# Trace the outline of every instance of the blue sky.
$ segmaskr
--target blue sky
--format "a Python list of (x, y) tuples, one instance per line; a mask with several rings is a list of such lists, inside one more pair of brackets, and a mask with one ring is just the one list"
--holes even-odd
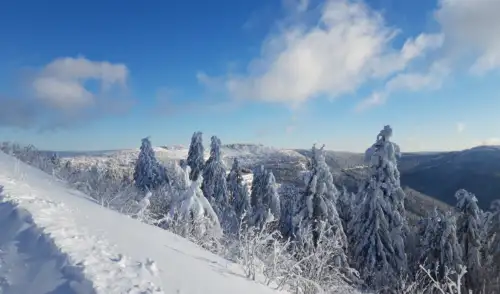
[(481, 144), (500, 144), (499, 88), (500, 44), (496, 34), (500, 28), (500, 21), (492, 11), (500, 10), (500, 0), (426, 0), (416, 1), (382, 0), (357, 1), (343, 0), (313, 1), (297, 0), (135, 1), (23, 1), (3, 2), (0, 7), (0, 65), (0, 139), (33, 144), (41, 149), (64, 150), (91, 150), (129, 148), (138, 146), (142, 137), (151, 136), (154, 145), (188, 144), (193, 131), (203, 130), (207, 142), (210, 135), (218, 135), (224, 143), (260, 143), (277, 147), (308, 148), (314, 143), (325, 143), (329, 149), (359, 151), (369, 146), (384, 125), (389, 124), (394, 128), (394, 141), (407, 151), (464, 149)]

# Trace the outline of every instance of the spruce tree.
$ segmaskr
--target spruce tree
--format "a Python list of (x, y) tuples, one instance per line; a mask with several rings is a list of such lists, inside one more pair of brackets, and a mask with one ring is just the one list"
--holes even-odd
[(419, 263), (430, 272), (434, 279), (441, 282), (445, 282), (446, 276), (445, 277), (446, 270), (453, 271), (458, 271), (459, 267), (462, 263), (462, 251), (457, 236), (456, 223), (456, 219), (452, 212), (443, 213), (435, 209), (431, 215), (421, 221), (419, 234), (421, 239), (419, 246)]
[(379, 134), (375, 143), (365, 154), (370, 164), (370, 176), (359, 196), (362, 202), (358, 208), (350, 226), (350, 233), (352, 234), (353, 246), (352, 250), (353, 260), (361, 274), (369, 286), (376, 290), (391, 288), (397, 293), (401, 286), (401, 278), (407, 271), (407, 259), (404, 246), (405, 236), (404, 232), (406, 226), (404, 218), (405, 214), (403, 205), (404, 193), (400, 186), (400, 182), (396, 159), (399, 154), (399, 146), (389, 141), (393, 131), (388, 125)]
[(225, 177), (225, 167), (222, 160), (220, 149), (221, 141), (215, 136), (211, 136), (211, 147), (210, 156), (205, 165), (203, 171), (203, 175), (202, 190), (206, 198), (213, 204), (214, 200), (214, 190), (216, 181), (219, 179), (221, 174)]
[(206, 197), (220, 219), (224, 231), (234, 231), (236, 228), (236, 217), (233, 209), (229, 202), (229, 195), (226, 178), (226, 172), (221, 153), (221, 141), (216, 136), (212, 136), (211, 141), (211, 149), (210, 156), (204, 168), (203, 173), (202, 191), (205, 197)]
[(264, 180), (266, 176), (265, 174), (266, 172), (263, 165), (259, 166), (253, 170), (253, 176), (251, 188), (251, 197), (250, 195), (251, 202), (251, 206), (254, 207), (256, 206), (256, 201), (259, 201), (259, 195), (263, 194), (262, 193), (262, 187)]
[(500, 217), (500, 200), (496, 200), (491, 203), (490, 211), (488, 211), (487, 217), (484, 228), (485, 232), (484, 248), (483, 252), (484, 258), (484, 263), (483, 267), (486, 271), (485, 276), (486, 281), (491, 282), (485, 286), (490, 291), (486, 293), (500, 293)]
[(481, 287), (481, 247), (482, 243), (481, 239), (482, 235), (481, 230), (481, 218), (480, 220), (481, 211), (477, 204), (477, 199), (475, 195), (463, 189), (460, 189), (454, 194), (458, 201), (456, 206), (460, 213), (457, 225), (457, 235), (462, 248), (463, 258), (464, 264), (467, 268), (467, 272), (465, 276), (465, 287), (469, 290), (478, 291)]
[(191, 142), (188, 153), (187, 162), (186, 162), (190, 167), (191, 171), (189, 176), (191, 181), (196, 181), (201, 174), (202, 174), (205, 161), (204, 160), (204, 148), (202, 138), (202, 132), (195, 132), (192, 136)]
[(239, 192), (239, 188), (238, 187), (243, 184), (243, 177), (239, 163), (238, 159), (234, 158), (232, 166), (230, 172), (227, 177), (227, 181), (228, 187), (230, 194), (231, 200), (232, 200), (236, 197)]
[(353, 193), (350, 192), (343, 186), (338, 199), (337, 204), (339, 216), (341, 219), (344, 227), (344, 231), (348, 231), (348, 223), (351, 221), (354, 207), (354, 197)]
[(273, 175), (272, 171), (263, 171), (259, 176), (257, 191), (252, 199), (252, 217), (251, 224), (259, 228), (263, 228), (264, 224), (270, 221), (279, 221), (281, 211), (280, 200), (274, 175)]
[(250, 197), (247, 185), (243, 181), (243, 177), (239, 163), (236, 157), (233, 162), (232, 168), (228, 176), (227, 182), (232, 205), (233, 205), (237, 219), (241, 221), (244, 215), (248, 217), (250, 213)]
[(314, 243), (316, 247), (320, 231), (323, 230), (325, 225), (328, 227), (328, 233), (333, 236), (327, 236), (333, 238), (345, 249), (347, 249), (347, 239), (343, 227), (342, 222), (339, 216), (336, 205), (338, 198), (338, 191), (333, 182), (333, 177), (325, 160), (324, 153), (324, 146), (318, 150), (314, 145), (312, 148), (312, 155), (307, 185), (302, 197), (298, 204), (297, 214), (294, 219), (295, 234), (297, 238), (301, 238), (305, 236), (300, 236), (300, 232), (309, 231), (303, 229), (308, 227), (312, 230)]
[(135, 184), (138, 189), (142, 191), (153, 190), (157, 188), (164, 183), (169, 181), (168, 180), (164, 171), (164, 170), (157, 160), (149, 138), (143, 138), (141, 146), (139, 155), (136, 164), (133, 177)]

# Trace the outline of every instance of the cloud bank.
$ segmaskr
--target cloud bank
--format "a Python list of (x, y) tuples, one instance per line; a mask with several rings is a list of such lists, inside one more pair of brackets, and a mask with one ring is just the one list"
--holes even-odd
[(94, 61), (81, 57), (64, 57), (56, 59), (39, 69), (27, 85), (29, 96), (20, 98), (0, 97), (1, 113), (0, 125), (14, 126), (26, 128), (33, 127), (45, 129), (72, 125), (88, 118), (127, 111), (133, 102), (127, 94), (127, 80), (130, 72), (125, 64), (116, 64), (105, 61)]
[[(36, 97), (45, 103), (59, 109), (73, 109), (91, 106), (96, 103), (97, 96), (101, 93), (105, 92), (115, 85), (126, 87), (126, 82), (128, 74), (128, 68), (123, 64), (113, 64), (106, 61), (100, 62), (91, 61), (82, 57), (74, 58), (65, 57), (57, 59), (45, 66), (35, 78), (32, 84)], [(99, 94), (93, 92), (86, 87), (85, 83), (92, 80), (96, 81), (101, 85), (101, 90)]]
[[(294, 14), (293, 21), (287, 20), (278, 33), (272, 33), (262, 42), (260, 55), (250, 61), (245, 71), (238, 74), (232, 73), (213, 78), (205, 73), (198, 73), (198, 78), (201, 83), (212, 87), (216, 85), (233, 98), (281, 103), (296, 106), (316, 97), (336, 98), (343, 95), (356, 93), (360, 87), (371, 81), (382, 83), (381, 87), (357, 105), (356, 110), (361, 111), (374, 106), (383, 104), (393, 93), (401, 91), (418, 91), (424, 89), (438, 89), (453, 70), (453, 66), (465, 59), (470, 61), (466, 66), (471, 73), (482, 74), (500, 67), (500, 41), (496, 35), (500, 28), (500, 20), (495, 12), (500, 10), (500, 0), (441, 0), (433, 16), (440, 29), (432, 32), (425, 32), (404, 41), (402, 46), (395, 47), (394, 38), (402, 31), (387, 24), (382, 15), (360, 1), (340, 0), (328, 0), (319, 7), (310, 7), (308, 1), (295, 1), (287, 0), (285, 7)], [(310, 16), (319, 11), (316, 21), (303, 21), (311, 17), (300, 17), (300, 14)], [(422, 59), (427, 66), (411, 66)]]

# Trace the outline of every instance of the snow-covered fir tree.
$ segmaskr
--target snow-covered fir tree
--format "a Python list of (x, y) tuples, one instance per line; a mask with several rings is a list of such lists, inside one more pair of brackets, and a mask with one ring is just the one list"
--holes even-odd
[(176, 232), (184, 236), (191, 235), (199, 240), (203, 236), (216, 237), (221, 237), (222, 231), (218, 215), (204, 195), (201, 189), (201, 184), (204, 179), (200, 175), (196, 181), (191, 181), (189, 177), (191, 173), (189, 165), (184, 168), (184, 178), (181, 182), (187, 184), (184, 190), (179, 193), (174, 195), (167, 220), (167, 227)]
[(140, 148), (140, 152), (136, 163), (133, 177), (137, 188), (142, 191), (153, 190), (157, 188), (166, 182), (168, 183), (168, 179), (166, 176), (164, 169), (157, 160), (149, 138), (142, 139), (142, 144)]
[(227, 177), (227, 183), (230, 194), (231, 199), (233, 199), (235, 194), (238, 194), (238, 186), (243, 184), (243, 177), (241, 169), (239, 162), (237, 158), (235, 158), (234, 157), (232, 166), (230, 171)]
[(494, 200), (490, 206), (490, 211), (482, 217), (488, 218), (484, 222), (484, 227), (486, 238), (485, 236), (486, 251), (485, 255), (487, 255), (491, 258), (497, 256), (498, 266), (500, 270), (500, 200)]
[(463, 189), (459, 189), (455, 194), (457, 201), (456, 207), (461, 214), (458, 218), (457, 225), (457, 236), (462, 249), (463, 259), (464, 264), (467, 268), (467, 272), (465, 278), (465, 287), (469, 290), (478, 291), (481, 287), (481, 247), (482, 243), (481, 238), (481, 220), (480, 218), (481, 212), (477, 204), (477, 199), (475, 195)]
[(284, 183), (280, 185), (278, 193), (280, 194), (281, 211), (280, 222), (280, 232), (284, 238), (293, 238), (294, 231), (293, 220), (296, 213), (297, 205), (298, 200), (300, 200), (300, 188), (293, 184), (288, 183)]
[(243, 216), (250, 216), (250, 196), (248, 186), (244, 183), (241, 168), (239, 162), (237, 158), (235, 158), (230, 172), (227, 180), (229, 192), (231, 198), (231, 202), (234, 208), (235, 213), (238, 221), (244, 221)]
[(483, 267), (485, 270), (485, 280), (490, 282), (486, 284), (487, 293), (500, 293), (500, 200), (494, 200), (490, 206), (490, 211), (482, 217), (487, 217), (484, 223), (485, 236), (483, 254)]
[(266, 172), (263, 165), (259, 165), (258, 167), (254, 168), (253, 173), (253, 177), (251, 187), (251, 193), (250, 197), (251, 201), (251, 205), (252, 207), (256, 206), (256, 202), (259, 198), (259, 196), (257, 196), (262, 194), (262, 187), (266, 177)]
[(215, 183), (223, 174), (224, 178), (226, 173), (225, 167), (222, 161), (221, 153), (220, 149), (221, 141), (215, 136), (211, 136), (211, 147), (210, 156), (206, 163), (204, 167), (203, 174), (203, 180), (201, 188), (206, 198), (212, 203), (214, 203), (214, 195)]
[(335, 239), (345, 251), (347, 247), (347, 238), (344, 231), (343, 226), (336, 207), (338, 192), (333, 182), (333, 177), (327, 164), (323, 153), (324, 146), (318, 150), (314, 145), (312, 151), (312, 155), (309, 174), (306, 178), (307, 182), (306, 188), (298, 205), (297, 213), (294, 217), (295, 236), (301, 239), (300, 232), (309, 231), (300, 227), (308, 227), (312, 230), (314, 243), (317, 244), (320, 230), (326, 225), (328, 228), (327, 232), (333, 234), (333, 236), (327, 236)]
[(397, 158), (399, 154), (399, 147), (390, 141), (392, 130), (390, 126), (386, 126), (379, 134), (375, 143), (366, 151), (365, 158), (369, 160), (370, 168), (370, 176), (359, 196), (363, 203), (357, 209), (350, 227), (351, 240), (353, 240), (352, 253), (353, 260), (365, 281), (372, 289), (379, 290), (389, 287), (397, 293), (401, 286), (401, 278), (407, 271), (407, 260), (404, 243), (405, 239), (404, 230), (405, 226), (403, 201), (404, 193), (400, 186), (399, 173), (397, 169)]
[(234, 210), (229, 201), (229, 193), (226, 178), (226, 172), (221, 153), (221, 140), (215, 136), (212, 136), (211, 141), (211, 150), (209, 159), (207, 161), (203, 171), (203, 181), (201, 186), (203, 193), (210, 203), (221, 221), (222, 226), (225, 231), (232, 231), (236, 230), (236, 218)]
[(197, 180), (198, 176), (202, 174), (205, 162), (204, 157), (204, 148), (202, 138), (203, 133), (198, 131), (193, 134), (192, 137), (189, 149), (186, 163), (190, 166), (191, 170), (190, 176), (190, 180), (195, 181)]
[(428, 217), (422, 220), (420, 226), (420, 233), (421, 239), (419, 247), (419, 263), (430, 272), (434, 279), (442, 282), (446, 277), (446, 271), (458, 271), (461, 264), (462, 266), (462, 250), (457, 237), (456, 222), (456, 218), (451, 211), (443, 213), (435, 209), (433, 213)]
[(338, 212), (343, 224), (345, 232), (346, 231), (348, 230), (348, 224), (352, 218), (353, 211), (355, 203), (354, 202), (354, 194), (348, 191), (345, 187), (345, 186), (341, 189), (337, 202)]
[(255, 193), (252, 200), (251, 219), (250, 223), (254, 226), (261, 228), (266, 223), (273, 221), (279, 221), (281, 212), (280, 200), (274, 175), (271, 171), (265, 171), (258, 175), (260, 178), (258, 182), (258, 193)]

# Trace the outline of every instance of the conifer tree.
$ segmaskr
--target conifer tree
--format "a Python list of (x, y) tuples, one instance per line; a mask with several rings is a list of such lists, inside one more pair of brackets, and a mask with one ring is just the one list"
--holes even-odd
[(259, 201), (259, 195), (263, 194), (262, 193), (262, 187), (264, 180), (266, 176), (266, 172), (263, 165), (259, 166), (253, 170), (253, 176), (251, 188), (251, 197), (250, 195), (251, 202), (251, 206), (254, 207), (256, 206), (256, 201)]
[(434, 279), (441, 282), (445, 282), (445, 277), (446, 270), (455, 271), (459, 271), (459, 266), (462, 265), (462, 250), (457, 235), (456, 219), (452, 212), (443, 213), (435, 209), (431, 215), (421, 221), (419, 234), (421, 237), (419, 259), (420, 264), (426, 268), (432, 274)]
[(405, 215), (403, 202), (404, 198), (404, 193), (400, 186), (399, 174), (396, 159), (399, 154), (399, 146), (389, 141), (393, 131), (388, 125), (378, 134), (376, 143), (366, 151), (365, 157), (370, 162), (370, 176), (359, 196), (362, 202), (358, 208), (350, 226), (350, 233), (352, 234), (353, 246), (352, 250), (353, 260), (365, 281), (374, 289), (378, 290), (389, 287), (397, 292), (401, 286), (401, 278), (407, 271), (407, 260), (404, 243)]
[(210, 156), (205, 165), (203, 172), (203, 177), (202, 190), (206, 198), (212, 203), (214, 202), (214, 191), (216, 180), (219, 179), (221, 174), (225, 176), (225, 167), (222, 161), (220, 149), (221, 141), (215, 136), (211, 136), (211, 147)]
[(483, 268), (486, 270), (484, 278), (490, 283), (486, 283), (487, 293), (500, 293), (500, 200), (496, 200), (491, 203), (490, 210), (487, 215), (483, 216), (487, 218), (484, 222), (485, 237), (483, 242), (484, 246), (483, 253), (484, 258)]
[(300, 239), (305, 236), (300, 236), (300, 232), (309, 232), (303, 228), (308, 227), (312, 230), (314, 243), (316, 246), (320, 231), (325, 231), (324, 226), (328, 227), (327, 232), (333, 236), (327, 236), (333, 238), (345, 249), (347, 249), (347, 239), (343, 227), (342, 222), (339, 216), (336, 205), (338, 197), (338, 191), (333, 183), (333, 177), (325, 160), (323, 152), (324, 146), (318, 150), (314, 145), (312, 148), (312, 155), (307, 185), (301, 199), (298, 204), (297, 214), (294, 218), (295, 236)]
[(239, 163), (236, 157), (233, 162), (232, 168), (228, 176), (227, 182), (228, 184), (229, 193), (231, 197), (231, 201), (233, 205), (237, 219), (240, 221), (244, 215), (247, 216), (250, 214), (250, 198), (249, 191), (247, 185), (243, 181), (243, 177)]
[(187, 165), (189, 165), (191, 170), (190, 175), (190, 180), (195, 182), (202, 173), (205, 161), (204, 160), (204, 148), (202, 138), (202, 132), (195, 132), (192, 137), (188, 153), (187, 161)]
[(344, 227), (344, 231), (348, 231), (348, 223), (351, 221), (354, 207), (354, 197), (353, 193), (349, 192), (344, 186), (340, 192), (337, 204), (339, 216), (341, 219)]
[(149, 138), (144, 138), (141, 145), (138, 159), (137, 159), (133, 177), (137, 188), (142, 191), (153, 190), (157, 188), (161, 185), (168, 181), (164, 170), (157, 160)]
[(264, 171), (259, 175), (258, 186), (259, 184), (257, 191), (252, 199), (252, 217), (251, 224), (259, 228), (260, 228), (267, 222), (272, 221), (278, 221), (280, 217), (281, 211), (280, 201), (275, 178), (272, 171)]
[(233, 209), (229, 202), (229, 195), (226, 178), (226, 172), (221, 153), (221, 140), (215, 136), (212, 136), (211, 141), (211, 149), (210, 156), (204, 168), (203, 173), (202, 191), (205, 197), (206, 197), (220, 219), (224, 231), (234, 231), (236, 228), (236, 217)]
[(477, 199), (475, 195), (463, 189), (460, 189), (454, 194), (458, 201), (456, 207), (461, 213), (458, 219), (457, 228), (457, 236), (462, 247), (463, 259), (464, 264), (467, 268), (467, 272), (465, 276), (465, 287), (469, 290), (478, 291), (481, 287), (481, 247), (482, 243), (481, 238), (481, 221), (480, 216), (481, 212), (477, 204)]

